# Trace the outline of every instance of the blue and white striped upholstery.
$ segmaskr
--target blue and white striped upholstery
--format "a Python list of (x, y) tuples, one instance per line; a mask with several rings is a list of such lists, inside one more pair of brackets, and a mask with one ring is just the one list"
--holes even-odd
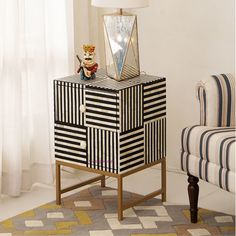
[(231, 192), (235, 192), (234, 180), (235, 176), (235, 128), (231, 127), (215, 127), (197, 126), (193, 126), (184, 129), (182, 133), (182, 143), (181, 168), (190, 174), (217, 185), (226, 190)]
[(234, 77), (230, 74), (220, 74), (222, 75), (212, 76), (200, 82), (197, 86), (197, 96), (200, 102), (200, 124), (203, 125), (209, 126), (224, 127), (235, 126), (235, 81)]
[(202, 124), (185, 128), (182, 132), (181, 139), (181, 169), (192, 175), (211, 183), (217, 185), (221, 188), (231, 192), (235, 193), (235, 153), (236, 139), (235, 134), (236, 130), (235, 125), (235, 81), (232, 75), (228, 74), (221, 74), (223, 75), (213, 76), (208, 78), (200, 82), (197, 87), (198, 94), (198, 98), (200, 102), (200, 123)]

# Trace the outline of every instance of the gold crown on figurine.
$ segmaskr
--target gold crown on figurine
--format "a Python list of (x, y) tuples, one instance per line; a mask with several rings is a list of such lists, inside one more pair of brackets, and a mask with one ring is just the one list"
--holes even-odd
[(83, 45), (83, 49), (86, 54), (86, 52), (93, 53), (95, 49), (95, 46), (91, 45)]

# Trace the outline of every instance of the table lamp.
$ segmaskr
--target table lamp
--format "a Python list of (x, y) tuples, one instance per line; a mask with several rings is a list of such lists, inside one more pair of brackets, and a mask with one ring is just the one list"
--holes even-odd
[(105, 45), (106, 67), (107, 75), (112, 78), (119, 81), (135, 77), (140, 75), (140, 67), (139, 58), (138, 41), (137, 16), (123, 12), (123, 9), (147, 7), (149, 2), (148, 0), (92, 0), (91, 4), (96, 7), (109, 8), (115, 8), (120, 9), (118, 13), (108, 15), (104, 15), (104, 27)]

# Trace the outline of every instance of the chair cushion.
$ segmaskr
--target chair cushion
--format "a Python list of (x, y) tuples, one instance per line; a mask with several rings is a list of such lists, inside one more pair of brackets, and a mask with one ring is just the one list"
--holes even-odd
[(218, 186), (223, 189), (230, 192), (235, 193), (235, 184), (236, 172), (225, 169), (214, 163), (209, 162), (186, 152), (182, 151), (181, 156), (181, 167), (183, 171), (185, 171), (190, 174)]
[(191, 126), (193, 127), (188, 127), (183, 130), (181, 139), (182, 145), (182, 151), (192, 155), (203, 160), (207, 162), (213, 163), (227, 170), (235, 172), (235, 151), (236, 139), (235, 135), (236, 127), (219, 127), (197, 126)]

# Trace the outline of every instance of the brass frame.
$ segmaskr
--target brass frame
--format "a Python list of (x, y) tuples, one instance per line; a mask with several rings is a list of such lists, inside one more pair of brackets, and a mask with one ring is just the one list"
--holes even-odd
[[(155, 197), (156, 196), (161, 195), (162, 202), (166, 202), (166, 158), (162, 158), (162, 159), (157, 161), (129, 171), (123, 174), (117, 174), (90, 168), (67, 162), (66, 161), (56, 160), (56, 204), (61, 205), (61, 194), (65, 193), (83, 186), (99, 181), (101, 181), (101, 187), (105, 187), (105, 176), (108, 176), (117, 178), (118, 184), (118, 195), (117, 199), (118, 203), (118, 219), (119, 221), (123, 220), (123, 211), (140, 203), (147, 200)], [(161, 188), (153, 192), (141, 197), (135, 201), (129, 202), (125, 204), (123, 202), (123, 178), (142, 170), (143, 170), (157, 164), (161, 164)], [(65, 166), (77, 169), (94, 173), (99, 174), (99, 176), (69, 187), (62, 189), (61, 186), (61, 166)]]

